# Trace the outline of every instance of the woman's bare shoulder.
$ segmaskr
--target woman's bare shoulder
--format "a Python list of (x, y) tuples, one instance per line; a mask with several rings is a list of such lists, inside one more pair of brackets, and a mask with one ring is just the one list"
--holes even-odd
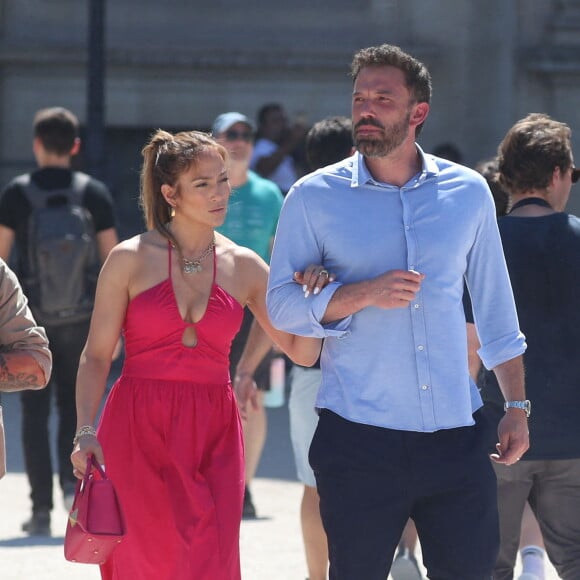
[(129, 260), (137, 258), (139, 254), (145, 253), (153, 248), (160, 248), (165, 247), (166, 242), (163, 241), (160, 235), (156, 232), (149, 231), (134, 236), (120, 242), (112, 249), (111, 254), (116, 255), (118, 259), (125, 259)]
[(218, 283), (232, 295), (236, 297), (241, 304), (245, 305), (251, 302), (256, 292), (256, 287), (265, 286), (267, 279), (268, 267), (261, 257), (249, 248), (239, 245), (224, 236), (216, 233), (216, 241), (218, 256)]
[(249, 248), (237, 244), (230, 239), (216, 232), (216, 243), (222, 256), (231, 260), (233, 263), (238, 265), (243, 264), (249, 266), (253, 264), (257, 266), (261, 263), (265, 263), (254, 251)]
[(105, 270), (130, 276), (133, 271), (141, 267), (143, 263), (147, 261), (148, 255), (151, 251), (158, 251), (161, 246), (160, 236), (150, 235), (154, 232), (146, 232), (132, 237), (122, 241), (115, 246), (109, 254), (104, 267)]

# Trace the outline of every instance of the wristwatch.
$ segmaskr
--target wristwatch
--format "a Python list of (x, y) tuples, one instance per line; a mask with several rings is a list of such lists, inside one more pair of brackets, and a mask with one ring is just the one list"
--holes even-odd
[(506, 411), (510, 408), (516, 408), (524, 410), (526, 417), (530, 418), (531, 412), (531, 404), (530, 400), (522, 400), (520, 401), (508, 401), (504, 403), (504, 411)]

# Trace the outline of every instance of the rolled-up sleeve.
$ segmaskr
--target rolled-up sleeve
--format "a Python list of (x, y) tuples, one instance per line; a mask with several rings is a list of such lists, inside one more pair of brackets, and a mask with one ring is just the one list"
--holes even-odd
[(4, 261), (0, 260), (0, 351), (18, 351), (25, 352), (35, 359), (43, 370), (46, 382), (50, 377), (52, 366), (52, 358), (47, 337), (44, 328), (38, 326), (28, 306), (27, 299), (23, 293), (17, 278)]
[(275, 327), (296, 335), (324, 338), (330, 336), (343, 336), (351, 323), (351, 316), (323, 326), (321, 323), (329, 303), (337, 289), (341, 286), (340, 281), (330, 283), (316, 296), (312, 294), (306, 298), (301, 288), (293, 279), (294, 272), (303, 271), (310, 264), (324, 265), (324, 254), (309, 216), (304, 198), (305, 192), (300, 182), (287, 194), (279, 219), (270, 265), (270, 274), (267, 295), (267, 305), (270, 318)]
[(474, 320), (481, 345), (478, 353), (485, 367), (491, 369), (524, 353), (526, 349), (525, 337), (520, 330), (515, 303), (495, 214), (493, 203), (490, 195), (487, 204), (482, 208), (483, 216), (473, 246), (469, 255), (466, 279), (472, 303)]

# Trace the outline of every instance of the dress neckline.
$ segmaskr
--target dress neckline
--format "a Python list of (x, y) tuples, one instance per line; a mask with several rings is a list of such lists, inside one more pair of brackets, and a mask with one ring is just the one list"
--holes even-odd
[(214, 272), (212, 280), (212, 284), (207, 304), (203, 314), (197, 322), (186, 322), (181, 315), (173, 286), (171, 275), (171, 245), (169, 245), (168, 258), (168, 277), (162, 280), (137, 294), (130, 299), (130, 303), (162, 287), (167, 286), (168, 290), (172, 296), (172, 301), (176, 310), (178, 319), (185, 325), (191, 326), (199, 324), (203, 321), (207, 313), (209, 307), (209, 303), (212, 297), (218, 291), (222, 292), (226, 296), (241, 309), (243, 309), (242, 305), (237, 299), (216, 282), (217, 262), (216, 251), (214, 247)]
[(191, 326), (195, 326), (201, 323), (204, 319), (208, 310), (210, 302), (214, 293), (216, 286), (216, 274), (217, 268), (216, 253), (216, 249), (214, 245), (212, 252), (213, 258), (213, 268), (212, 281), (209, 294), (201, 317), (196, 321), (186, 321), (182, 315), (179, 306), (172, 279), (172, 254), (173, 246), (169, 240), (168, 243), (168, 282), (170, 286), (173, 299), (178, 316), (184, 325)]

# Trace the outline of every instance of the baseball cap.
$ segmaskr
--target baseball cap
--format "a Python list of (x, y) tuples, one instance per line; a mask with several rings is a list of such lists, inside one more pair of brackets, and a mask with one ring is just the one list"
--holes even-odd
[(221, 133), (228, 130), (233, 125), (240, 122), (246, 124), (254, 132), (254, 126), (251, 120), (243, 114), (236, 112), (228, 112), (220, 115), (214, 120), (211, 131), (213, 136), (215, 137)]

